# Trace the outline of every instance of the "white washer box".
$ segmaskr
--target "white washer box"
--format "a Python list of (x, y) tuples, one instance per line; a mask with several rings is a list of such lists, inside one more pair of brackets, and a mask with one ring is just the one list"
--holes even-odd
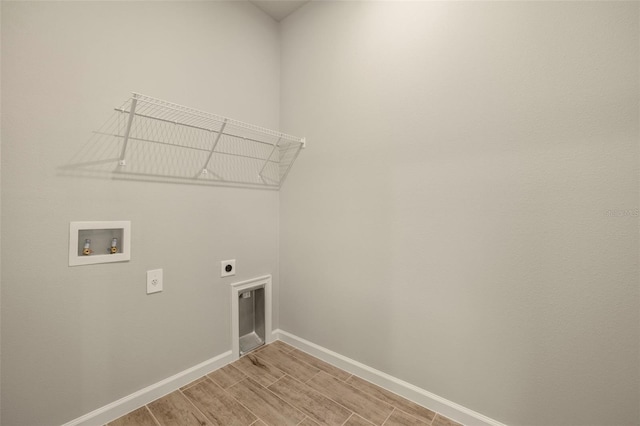
[[(85, 221), (83, 222), (71, 222), (70, 227), (69, 250), (69, 266), (74, 266), (103, 263), (130, 261), (131, 225), (131, 221)], [(92, 253), (88, 255), (83, 254), (86, 239), (91, 240), (90, 248)], [(117, 238), (117, 252), (112, 254), (110, 250), (113, 238)]]

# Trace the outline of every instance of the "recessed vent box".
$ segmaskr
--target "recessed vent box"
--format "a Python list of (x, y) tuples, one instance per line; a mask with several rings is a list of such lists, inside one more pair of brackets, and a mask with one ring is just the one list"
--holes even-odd
[(234, 360), (263, 345), (272, 342), (271, 307), (272, 300), (271, 291), (271, 275), (237, 283), (231, 284), (232, 338), (232, 352)]
[(239, 294), (239, 343), (240, 355), (243, 355), (257, 348), (265, 343), (265, 289), (263, 285), (262, 287), (245, 291)]

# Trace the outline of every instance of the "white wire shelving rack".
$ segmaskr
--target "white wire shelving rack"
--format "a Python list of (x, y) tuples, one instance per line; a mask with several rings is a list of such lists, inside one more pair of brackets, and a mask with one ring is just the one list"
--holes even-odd
[(300, 151), (305, 145), (305, 139), (162, 100), (134, 92), (123, 105), (115, 109), (115, 118), (96, 134), (110, 139), (117, 145), (117, 160), (116, 173), (144, 176), (166, 177), (192, 180), (201, 183), (221, 183), (244, 184), (280, 188)]

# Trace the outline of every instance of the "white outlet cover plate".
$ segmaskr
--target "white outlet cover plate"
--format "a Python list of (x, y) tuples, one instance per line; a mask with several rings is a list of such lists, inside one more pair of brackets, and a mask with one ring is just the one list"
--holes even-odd
[[(221, 261), (221, 277), (234, 276), (236, 272), (236, 270), (235, 259), (231, 260), (227, 260)], [(226, 267), (227, 265), (231, 265), (232, 269), (228, 272), (226, 271)]]
[(150, 294), (160, 292), (163, 290), (163, 269), (157, 269), (155, 270), (151, 270), (147, 271), (147, 294)]

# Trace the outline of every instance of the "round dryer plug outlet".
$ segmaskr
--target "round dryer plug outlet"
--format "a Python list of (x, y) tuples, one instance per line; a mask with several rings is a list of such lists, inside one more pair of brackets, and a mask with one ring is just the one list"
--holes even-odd
[(231, 260), (226, 260), (221, 262), (221, 277), (224, 277), (231, 276), (235, 275), (235, 259)]

